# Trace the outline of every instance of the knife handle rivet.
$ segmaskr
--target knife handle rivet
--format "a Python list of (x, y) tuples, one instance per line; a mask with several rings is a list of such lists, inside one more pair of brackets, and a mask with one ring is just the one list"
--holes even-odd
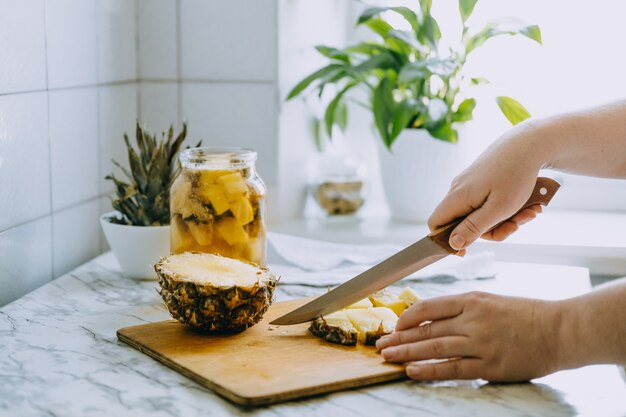
[(539, 193), (543, 196), (545, 196), (548, 192), (547, 188), (543, 187), (541, 187), (539, 191)]

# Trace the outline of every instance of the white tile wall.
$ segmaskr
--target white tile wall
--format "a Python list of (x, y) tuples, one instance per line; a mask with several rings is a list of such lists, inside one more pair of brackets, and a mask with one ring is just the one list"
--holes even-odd
[(96, 256), (100, 253), (101, 245), (100, 236), (101, 232), (98, 220), (100, 213), (100, 201), (97, 197), (91, 200), (52, 214), (52, 234), (53, 276), (57, 277), (68, 272), (83, 263)]
[(51, 218), (49, 216), (0, 232), (0, 306), (5, 304), (48, 282), (52, 277), (51, 236)]
[(139, 111), (141, 124), (152, 132), (159, 134), (163, 131), (167, 131), (170, 125), (173, 124), (176, 132), (181, 128), (181, 122), (179, 119), (179, 84), (175, 82), (162, 82), (158, 83), (142, 82), (139, 88)]
[(137, 0), (137, 16), (139, 79), (145, 79), (174, 80), (178, 78), (177, 22), (177, 0)]
[(50, 184), (50, 174), (47, 105), (47, 92), (31, 93), (0, 96), (0, 231), (42, 216), (49, 214), (51, 209)]
[(112, 164), (111, 159), (114, 159), (123, 166), (128, 167), (126, 147), (123, 138), (124, 133), (128, 134), (129, 138), (133, 139), (135, 134), (135, 123), (138, 115), (137, 110), (137, 84), (125, 84), (121, 85), (112, 85), (99, 87), (98, 91), (99, 101), (99, 190), (102, 195), (113, 190), (112, 183), (103, 178), (111, 172), (121, 176), (121, 171)]
[(96, 0), (46, 0), (46, 33), (48, 76), (48, 86), (50, 89), (85, 85), (93, 85), (97, 83), (96, 38)]
[(53, 212), (95, 197), (99, 196), (98, 179), (98, 170), (93, 168), (98, 166), (98, 111), (97, 88), (93, 87), (53, 91), (49, 93), (49, 104), (52, 202)]
[(255, 81), (275, 81), (277, 76), (277, 20), (278, 12), (276, 0), (209, 1), (201, 0), (186, 0), (180, 2), (181, 74), (183, 79), (197, 80), (201, 79)]
[(272, 0), (209, 1), (183, 0), (0, 0), (0, 197), (0, 306), (107, 249), (98, 222), (99, 214), (111, 210), (107, 194), (113, 187), (103, 177), (113, 171), (119, 173), (110, 162), (111, 157), (127, 166), (127, 156), (122, 134), (133, 136), (137, 118), (157, 134), (174, 122), (178, 130), (183, 120), (189, 121), (189, 141), (194, 143), (201, 137), (205, 144), (247, 146), (259, 151), (258, 170), (273, 190), (278, 180), (278, 116), (280, 104), (278, 93), (278, 58), (279, 2)]
[(137, 68), (135, 14), (135, 2), (127, 0), (98, 0), (96, 13), (97, 19), (97, 46), (98, 80), (101, 83), (124, 81), (137, 79)]
[(16, 0), (0, 1), (0, 94), (22, 91), (42, 90), (46, 88), (45, 14), (44, 0), (35, 0), (27, 2)]
[(181, 106), (182, 119), (189, 122), (189, 136), (202, 138), (205, 145), (240, 146), (253, 148), (260, 154), (256, 165), (264, 180), (272, 183), (276, 181), (278, 156), (277, 139), (277, 114), (278, 100), (275, 86), (271, 84), (221, 83), (186, 83), (182, 85)]

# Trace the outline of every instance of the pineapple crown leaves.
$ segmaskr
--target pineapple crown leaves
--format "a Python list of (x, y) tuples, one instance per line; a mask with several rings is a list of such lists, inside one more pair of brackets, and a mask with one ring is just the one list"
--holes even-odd
[[(124, 175), (126, 181), (120, 180), (112, 173), (104, 178), (113, 182), (115, 186), (115, 198), (111, 198), (113, 208), (122, 214), (121, 218), (111, 218), (112, 222), (123, 224), (141, 226), (157, 226), (169, 224), (169, 190), (172, 183), (180, 171), (180, 165), (176, 159), (187, 134), (187, 126), (184, 122), (182, 131), (175, 137), (172, 125), (167, 133), (163, 132), (161, 139), (143, 129), (137, 121), (135, 138), (136, 148), (132, 145), (128, 135), (124, 134), (124, 139), (127, 149), (130, 170), (124, 167), (116, 161), (112, 160), (113, 164), (119, 168)], [(200, 146), (201, 142), (195, 146)]]

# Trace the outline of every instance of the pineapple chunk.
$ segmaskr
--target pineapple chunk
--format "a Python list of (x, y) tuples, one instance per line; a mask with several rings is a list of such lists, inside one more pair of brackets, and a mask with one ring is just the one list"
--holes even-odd
[(215, 184), (219, 177), (230, 174), (234, 171), (220, 170), (201, 170), (200, 173), (199, 181), (201, 184), (201, 188), (203, 188), (212, 185), (210, 184)]
[(373, 306), (371, 302), (368, 298), (365, 298), (345, 308), (348, 309), (355, 309), (368, 308), (372, 308)]
[(211, 185), (201, 189), (198, 193), (204, 199), (210, 202), (213, 208), (216, 215), (222, 214), (229, 209), (229, 205), (228, 200), (221, 186), (217, 185)]
[(386, 307), (391, 309), (398, 316), (408, 307), (407, 303), (403, 300), (399, 299), (397, 295), (392, 292), (388, 290), (383, 290), (376, 293), (372, 294), (369, 298), (372, 303), (374, 307)]
[(354, 345), (357, 343), (358, 331), (353, 325), (344, 310), (338, 311), (313, 321), (309, 329), (312, 333), (330, 342), (346, 345)]
[(229, 202), (234, 202), (246, 196), (248, 190), (245, 182), (239, 171), (228, 175), (223, 175), (218, 178), (218, 182), (222, 185), (227, 198)]
[(225, 217), (215, 224), (215, 227), (220, 235), (229, 245), (233, 245), (239, 243), (246, 243), (249, 239), (248, 235), (242, 226), (236, 224), (236, 220), (231, 217)]
[(247, 224), (253, 221), (254, 217), (254, 212), (251, 204), (248, 198), (244, 197), (234, 202), (230, 203), (230, 209), (232, 213), (236, 220), (236, 224), (242, 226)]
[(171, 221), (170, 242), (172, 253), (178, 253), (186, 251), (195, 243), (193, 239), (190, 235), (188, 231), (184, 221), (178, 216), (174, 216)]
[(398, 296), (399, 299), (404, 301), (406, 303), (407, 307), (409, 307), (419, 301), (420, 301), (420, 298), (411, 288), (407, 287), (403, 291), (402, 290)]
[(193, 222), (194, 221), (187, 221), (186, 224), (188, 228), (190, 233), (195, 241), (200, 245), (204, 246), (212, 244), (213, 230), (212, 225)]
[[(393, 311), (384, 307), (379, 307), (389, 312), (380, 311), (374, 312), (375, 308), (363, 309), (355, 309), (341, 310), (345, 312), (353, 326), (358, 330), (358, 341), (366, 345), (372, 345), (382, 336), (393, 332), (397, 321), (397, 317)], [(393, 315), (393, 321), (390, 319)]]

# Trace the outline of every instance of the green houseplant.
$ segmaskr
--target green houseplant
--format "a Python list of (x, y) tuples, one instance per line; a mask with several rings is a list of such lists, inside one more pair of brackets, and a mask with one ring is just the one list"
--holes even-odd
[(169, 255), (169, 225), (170, 217), (169, 190), (172, 183), (180, 171), (178, 160), (178, 154), (187, 135), (187, 127), (184, 123), (181, 132), (175, 135), (173, 126), (158, 139), (156, 135), (146, 131), (137, 121), (135, 143), (131, 144), (129, 137), (125, 133), (124, 138), (128, 156), (128, 169), (114, 159), (112, 163), (120, 169), (125, 178), (120, 178), (112, 173), (104, 177), (114, 183), (115, 189), (111, 201), (114, 211), (104, 214), (100, 220), (106, 237), (124, 273), (132, 278), (143, 279), (156, 279), (152, 265), (161, 256)]
[[(368, 101), (358, 103), (371, 110), (376, 130), (386, 148), (394, 153), (396, 161), (387, 164), (382, 160), (390, 155), (380, 155), (385, 189), (389, 201), (392, 188), (403, 188), (405, 193), (409, 189), (391, 184), (399, 178), (385, 178), (385, 165), (394, 165), (404, 172), (403, 176), (422, 177), (429, 183), (423, 187), (437, 187), (444, 192), (448, 184), (434, 184), (432, 180), (439, 173), (431, 171), (409, 173), (399, 162), (403, 156), (420, 153), (433, 159), (430, 150), (422, 152), (418, 149), (397, 150), (399, 135), (440, 139), (432, 142), (456, 143), (458, 139), (458, 127), (472, 119), (476, 101), (471, 95), (471, 87), (488, 81), (483, 78), (467, 76), (463, 70), (469, 56), (491, 38), (504, 35), (521, 35), (541, 44), (541, 32), (538, 26), (533, 25), (492, 22), (477, 30), (468, 26), (468, 21), (478, 0), (458, 0), (462, 28), (461, 37), (455, 47), (445, 49), (441, 47), (441, 32), (436, 19), (431, 13), (431, 0), (417, 0), (415, 9), (404, 7), (373, 7), (366, 9), (359, 17), (355, 25), (367, 27), (375, 39), (342, 48), (320, 45), (316, 47), (318, 52), (328, 58), (328, 64), (304, 78), (288, 93), (287, 100), (315, 90), (320, 97), (333, 90), (332, 98), (326, 106), (323, 123), (328, 136), (332, 136), (334, 126), (344, 127), (348, 118), (347, 101), (353, 100), (352, 91), (358, 89), (365, 90)], [(501, 96), (496, 99), (499, 107), (509, 121), (515, 124), (530, 116), (529, 112), (513, 98)], [(423, 220), (432, 207), (424, 207), (419, 215), (400, 215), (392, 208), (392, 215), (409, 220)], [(407, 30), (394, 27), (385, 16), (392, 13), (401, 16), (406, 23)], [(420, 189), (413, 180), (415, 194), (438, 194)], [(422, 146), (441, 146), (421, 140)], [(419, 166), (421, 161), (412, 160), (407, 162)], [(396, 200), (407, 197), (398, 195)], [(449, 148), (444, 153), (453, 152)], [(448, 175), (438, 175), (444, 179)]]

